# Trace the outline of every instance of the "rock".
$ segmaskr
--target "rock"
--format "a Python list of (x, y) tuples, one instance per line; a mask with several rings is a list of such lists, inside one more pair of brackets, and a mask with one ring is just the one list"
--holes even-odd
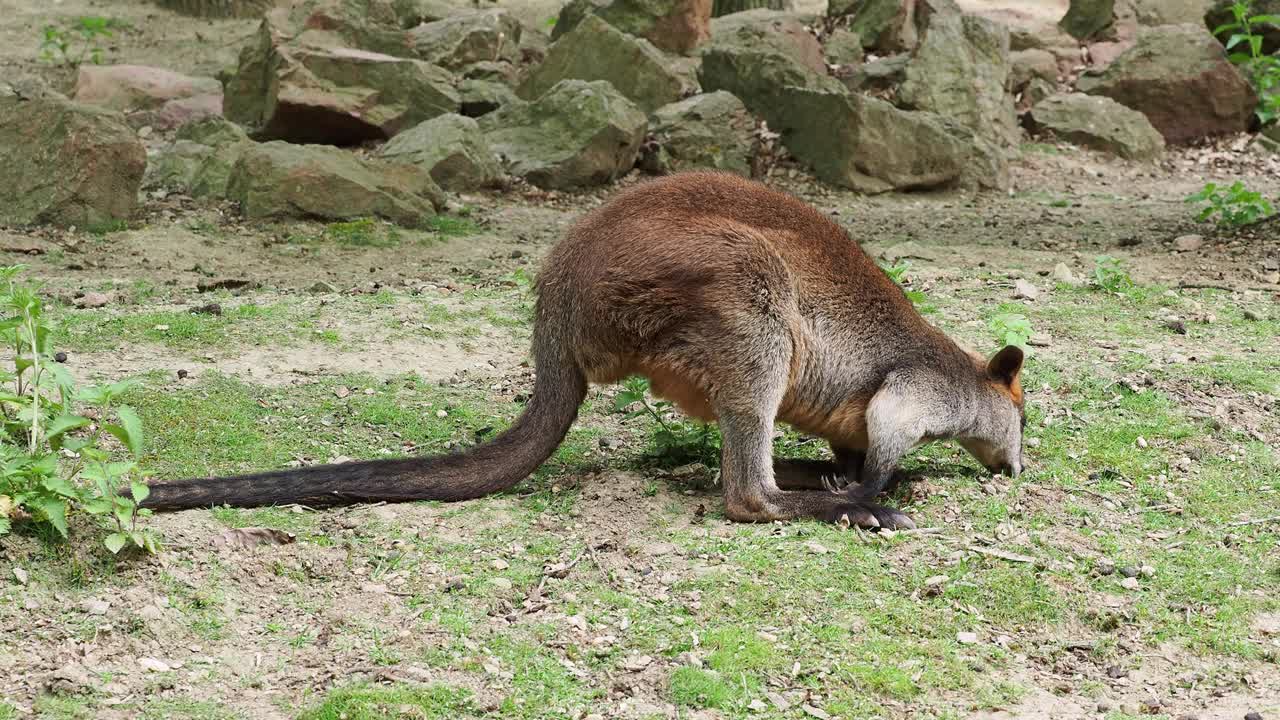
[(84, 226), (128, 218), (134, 211), (146, 163), (146, 152), (134, 131), (127, 126), (119, 113), (70, 101), (65, 96), (37, 87), (25, 88), (20, 92), (0, 83), (0, 183), (5, 199), (0, 205), (0, 224), (26, 225), (37, 223)]
[(1129, 566), (1124, 566), (1119, 568), (1118, 572), (1125, 578), (1135, 578), (1139, 576), (1139, 570), (1137, 567)]
[(226, 117), (256, 129), (257, 139), (281, 139), (296, 143), (355, 144), (367, 140), (389, 138), (401, 130), (441, 114), (458, 111), (460, 102), (451, 73), (426, 62), (348, 48), (319, 49), (281, 46), (271, 51), (272, 67), (256, 84), (245, 76), (245, 65), (228, 87)]
[(793, 13), (765, 9), (736, 13), (715, 19), (711, 24), (713, 44), (730, 43), (777, 51), (790, 57), (800, 64), (818, 74), (826, 74), (826, 65), (822, 46), (809, 29), (803, 16)]
[(196, 198), (225, 198), (232, 169), (244, 151), (253, 144), (242, 129), (221, 117), (212, 117), (181, 127), (171, 145), (157, 154), (148, 164), (143, 186), (147, 188), (161, 187), (181, 192)]
[(629, 672), (639, 672), (643, 670), (653, 663), (653, 658), (647, 655), (633, 656), (626, 657), (622, 664), (623, 668)]
[(1045, 99), (1031, 109), (1031, 121), (1037, 132), (1047, 132), (1063, 140), (1093, 149), (1108, 152), (1130, 160), (1150, 161), (1162, 156), (1165, 146), (1164, 139), (1143, 114), (1124, 106), (1108, 97), (1086, 95), (1078, 93), (1064, 93)]
[(1024, 279), (1019, 278), (1015, 282), (1015, 287), (1013, 295), (1014, 299), (1022, 299), (1034, 301), (1039, 297), (1040, 291), (1037, 287)]
[(543, 63), (531, 70), (516, 92), (519, 97), (529, 100), (538, 98), (561, 80), (607, 81), (619, 92), (648, 113), (690, 94), (696, 86), (696, 80), (690, 72), (682, 72), (657, 49), (646, 40), (623, 33), (595, 15), (589, 15), (580, 22), (575, 29), (561, 36), (550, 48)]
[(167, 672), (172, 669), (168, 663), (157, 658), (143, 657), (138, 660), (139, 666), (148, 671), (155, 672)]
[[(1028, 340), (1028, 345), (1035, 347), (1050, 347), (1052, 344), (1052, 336), (1047, 333), (1034, 333)], [(1027, 440), (1029, 445), (1034, 438), (1032, 438)]]
[(416, 56), (423, 60), (450, 70), (459, 70), (469, 65), (484, 61), (502, 61), (513, 63), (520, 61), (519, 50), (522, 28), (514, 16), (502, 9), (491, 9), (454, 15), (415, 27), (410, 32), (412, 48)]
[(1056, 82), (1059, 73), (1056, 55), (1046, 50), (1038, 49), (1026, 49), (1009, 53), (1010, 69), (1009, 85), (1015, 91), (1023, 89), (1034, 79), (1038, 78), (1048, 82)]
[(844, 90), (838, 81), (825, 75), (820, 46), (816, 47), (818, 68), (813, 65), (803, 41), (792, 42), (789, 28), (793, 19), (785, 14), (766, 11), (752, 11), (738, 14), (751, 17), (736, 19), (737, 25), (720, 23), (735, 16), (718, 19), (714, 25), (725, 32), (715, 34), (712, 42), (704, 51), (698, 76), (704, 92), (726, 91), (737, 97), (754, 113), (763, 117), (773, 129), (786, 117), (797, 115), (786, 107), (788, 93), (793, 87), (839, 93)]
[(78, 663), (71, 663), (55, 670), (44, 676), (42, 682), (44, 688), (55, 694), (79, 694), (92, 691), (93, 687), (92, 679), (84, 666)]
[(407, 226), (415, 226), (445, 206), (444, 196), (426, 171), (413, 166), (373, 160), (361, 160), (351, 153), (327, 146), (295, 145), (279, 141), (248, 146), (233, 168), (227, 189), (228, 198), (237, 202), (247, 217), (305, 217), (332, 220), (376, 216)]
[(212, 77), (192, 77), (161, 68), (137, 65), (95, 65), (86, 63), (79, 66), (72, 100), (123, 112), (158, 108), (168, 101), (203, 95), (221, 95), (221, 84)]
[[(1130, 0), (1136, 22), (1141, 25), (1154, 26), (1189, 23), (1198, 24), (1206, 21), (1206, 14), (1214, 4), (1214, 0)], [(1211, 28), (1217, 26), (1210, 23)]]
[(958, 643), (964, 645), (972, 645), (978, 643), (978, 637), (976, 633), (970, 632), (965, 632), (958, 632), (956, 638)]
[(806, 550), (807, 548), (811, 554), (821, 555), (830, 554), (832, 551), (824, 545), (816, 541), (809, 541), (805, 543)]
[(658, 173), (669, 173), (700, 169), (723, 170), (745, 176), (750, 176), (754, 142), (755, 120), (740, 100), (727, 91), (715, 92), (697, 95), (658, 109), (651, 119), (650, 134), (656, 142), (656, 148), (645, 160), (646, 169)]
[(915, 1), (891, 0), (831, 0), (828, 9), (828, 18), (841, 18), (852, 33), (858, 36), (863, 48), (880, 53), (895, 53), (913, 49), (918, 41), (914, 20), (916, 5)]
[(628, 34), (647, 39), (660, 49), (673, 53), (688, 54), (711, 38), (710, 22), (713, 0), (571, 0), (561, 11), (551, 34), (553, 41), (573, 30), (587, 15), (596, 15), (612, 26)]
[(1251, 711), (1245, 714), (1244, 720), (1264, 720), (1263, 716), (1260, 713)]
[(840, 79), (848, 89), (855, 92), (879, 95), (884, 94), (891, 96), (896, 95), (897, 89), (906, 78), (906, 69), (910, 61), (910, 56), (904, 53), (874, 60), (858, 66), (849, 73), (839, 74)]
[(490, 81), (471, 79), (465, 79), (458, 84), (458, 90), (460, 101), (460, 114), (468, 117), (477, 118), (494, 111), (503, 106), (519, 102), (519, 99), (511, 88), (503, 84)]
[(1116, 19), (1115, 0), (1071, 0), (1068, 11), (1058, 25), (1074, 38), (1085, 40), (1098, 36), (1113, 26)]
[(288, 0), (152, 0), (156, 4), (179, 14), (197, 17), (214, 18), (259, 18), (274, 7), (284, 4)]
[(505, 106), (481, 118), (479, 122), (489, 144), (499, 156), (508, 172), (545, 189), (564, 189), (612, 182), (633, 167), (646, 131), (647, 121), (643, 112), (604, 81), (563, 80), (533, 102)]
[(822, 45), (824, 57), (827, 64), (844, 67), (845, 66), (853, 67), (861, 64), (864, 57), (860, 36), (842, 27), (835, 27), (828, 35)]
[(1060, 283), (1074, 286), (1080, 284), (1080, 281), (1065, 263), (1057, 263), (1054, 268), (1051, 275), (1054, 280)]
[(1121, 587), (1127, 590), (1134, 591), (1138, 590), (1140, 587), (1139, 581), (1135, 578), (1124, 578), (1120, 583)]
[(474, 119), (449, 113), (424, 122), (394, 137), (377, 151), (376, 156), (382, 159), (415, 165), (429, 172), (433, 180), (445, 190), (458, 191), (495, 186), (501, 181), (503, 174), (495, 154), (486, 142), (478, 124)]
[(171, 100), (156, 109), (130, 113), (126, 118), (129, 125), (136, 128), (148, 126), (158, 131), (168, 131), (205, 118), (222, 116), (223, 97), (220, 90), (215, 94), (198, 95), (187, 98)]
[(1181, 143), (1202, 137), (1241, 132), (1249, 128), (1257, 100), (1253, 90), (1237, 68), (1229, 62), (1221, 44), (1203, 28), (1191, 24), (1140, 29), (1135, 45), (1101, 73), (1087, 73), (1078, 80), (1078, 89), (1089, 94), (1107, 96), (1130, 108), (1142, 112), (1169, 143)]
[(337, 292), (336, 287), (329, 283), (324, 281), (317, 281), (308, 287), (307, 286), (307, 291), (314, 294), (329, 294)]
[(970, 148), (950, 133), (940, 118), (928, 113), (902, 111), (879, 99), (849, 94), (842, 90), (833, 92), (788, 87), (770, 121), (770, 127), (781, 134), (785, 145), (796, 158), (809, 165), (821, 180), (863, 192), (934, 188), (958, 184), (970, 161)]
[[(1235, 0), (1218, 0), (1202, 17), (1205, 28), (1211, 31), (1225, 24), (1234, 22), (1232, 7)], [(1254, 27), (1254, 32), (1261, 35), (1263, 39), (1262, 50), (1264, 54), (1280, 53), (1280, 25), (1263, 23)], [(1280, 16), (1280, 0), (1251, 0), (1251, 15), (1263, 15)], [(1225, 32), (1221, 38), (1225, 42), (1231, 35)]]
[(1194, 234), (1177, 237), (1173, 243), (1175, 249), (1180, 252), (1191, 252), (1199, 249), (1203, 244), (1204, 240), (1203, 236)]
[(105, 615), (111, 606), (109, 602), (94, 598), (84, 600), (80, 604), (80, 609), (84, 612), (90, 615), (99, 616)]
[(919, 45), (906, 69), (906, 77), (899, 90), (897, 103), (902, 107), (933, 112), (969, 128), (982, 137), (1001, 147), (1016, 145), (1019, 135), (1012, 97), (1004, 90), (1010, 77), (1009, 36), (1007, 28), (988, 19), (943, 9), (930, 15)]

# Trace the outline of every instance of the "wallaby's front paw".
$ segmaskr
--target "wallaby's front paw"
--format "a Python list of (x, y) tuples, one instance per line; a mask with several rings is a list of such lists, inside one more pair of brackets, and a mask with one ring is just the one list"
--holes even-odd
[(890, 507), (864, 502), (850, 502), (837, 505), (823, 517), (826, 521), (844, 525), (873, 529), (878, 528), (895, 530), (912, 529), (916, 527), (914, 523), (907, 515)]

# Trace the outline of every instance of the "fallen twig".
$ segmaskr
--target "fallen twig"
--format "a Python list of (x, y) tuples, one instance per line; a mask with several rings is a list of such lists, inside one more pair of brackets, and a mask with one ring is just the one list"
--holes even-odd
[(1275, 522), (1280, 522), (1280, 515), (1266, 517), (1252, 520), (1236, 521), (1225, 524), (1225, 527), (1238, 527), (1254, 525), (1267, 524)]
[(986, 548), (981, 546), (971, 545), (967, 549), (977, 553), (1013, 562), (1034, 564), (1038, 562), (1037, 558), (1010, 552), (994, 548)]

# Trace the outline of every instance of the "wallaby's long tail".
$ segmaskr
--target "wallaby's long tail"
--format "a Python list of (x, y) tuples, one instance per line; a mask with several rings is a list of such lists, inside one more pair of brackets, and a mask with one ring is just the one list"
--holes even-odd
[(419, 458), (386, 459), (317, 466), (228, 477), (195, 478), (153, 485), (143, 507), (159, 511), (223, 505), (241, 507), (296, 503), (312, 507), (334, 506), (366, 502), (426, 500), (455, 501), (476, 498), (508, 488), (534, 472), (554, 452), (574, 422), (587, 391), (587, 382), (568, 349), (554, 342), (535, 343), (536, 377), (530, 404), (512, 426), (491, 441), (459, 453)]

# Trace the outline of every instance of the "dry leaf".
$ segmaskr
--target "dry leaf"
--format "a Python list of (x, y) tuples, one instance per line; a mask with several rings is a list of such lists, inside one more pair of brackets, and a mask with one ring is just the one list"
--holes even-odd
[(216, 548), (226, 547), (247, 549), (261, 545), (281, 545), (293, 543), (297, 537), (292, 533), (272, 528), (249, 528), (229, 529), (211, 538), (211, 544)]

